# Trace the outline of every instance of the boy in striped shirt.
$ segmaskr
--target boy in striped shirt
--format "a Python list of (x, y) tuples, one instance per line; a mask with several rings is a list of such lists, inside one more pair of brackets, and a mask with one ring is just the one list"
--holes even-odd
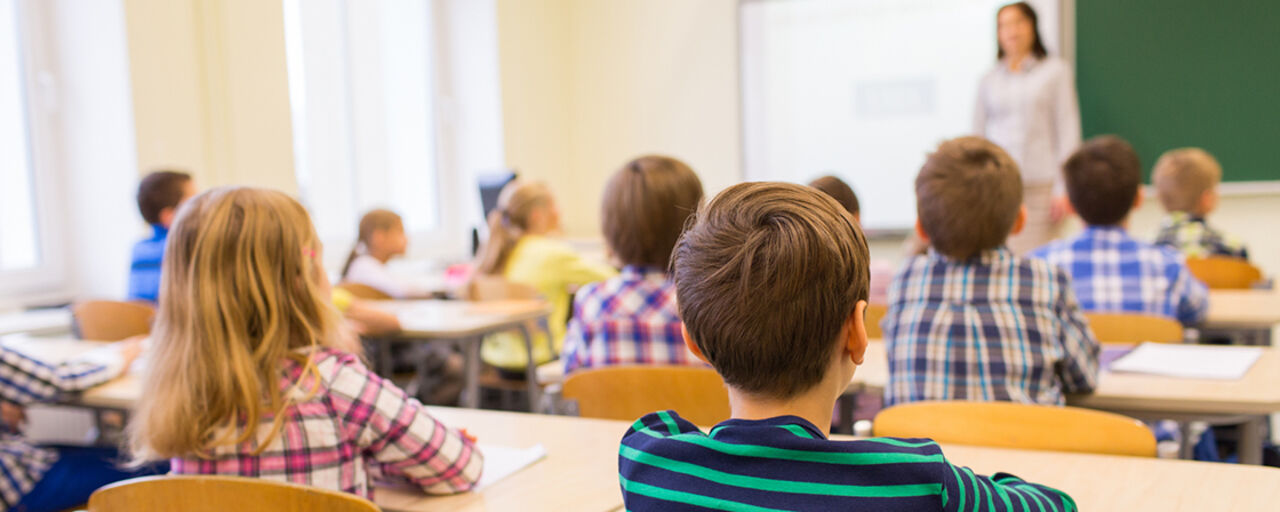
[(627, 510), (635, 512), (661, 510), (998, 510), (1076, 510), (1073, 500), (1061, 492), (1002, 473), (989, 478), (949, 463), (933, 441), (917, 439), (828, 440), (834, 401), (846, 389), (867, 346), (864, 318), (868, 288), (868, 248), (856, 221), (836, 201), (813, 189), (782, 183), (744, 183), (725, 190), (697, 214), (695, 223), (682, 237), (674, 252), (674, 276), (685, 341), (692, 353), (711, 364), (727, 383), (733, 417), (705, 433), (672, 411), (655, 412), (638, 420), (623, 438), (619, 456), (620, 481)]

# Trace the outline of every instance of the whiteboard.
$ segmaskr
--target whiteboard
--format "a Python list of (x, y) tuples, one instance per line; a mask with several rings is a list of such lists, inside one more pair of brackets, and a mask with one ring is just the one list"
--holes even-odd
[[(869, 233), (909, 229), (915, 222), (914, 178), (927, 153), (944, 139), (972, 133), (978, 81), (996, 63), (996, 11), (1009, 0), (743, 0), (739, 9), (744, 160), (744, 177), (750, 181), (783, 181), (805, 183), (821, 175), (833, 174), (850, 183), (860, 198), (863, 225)], [(1041, 36), (1050, 53), (1058, 55), (1059, 0), (1030, 1), (1037, 11)]]

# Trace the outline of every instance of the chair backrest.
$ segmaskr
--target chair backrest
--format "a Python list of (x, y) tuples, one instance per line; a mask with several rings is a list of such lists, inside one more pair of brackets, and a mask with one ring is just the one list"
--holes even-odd
[(1183, 326), (1175, 320), (1159, 316), (1131, 313), (1086, 313), (1085, 315), (1097, 340), (1104, 344), (1136, 344), (1142, 342), (1169, 343), (1182, 343), (1185, 336)]
[(387, 300), (393, 298), (388, 294), (371, 286), (359, 283), (349, 282), (342, 282), (335, 287), (345, 291), (357, 298), (367, 300)]
[(700, 367), (635, 365), (608, 367), (578, 371), (568, 376), (562, 387), (562, 398), (577, 401), (579, 416), (630, 421), (655, 411), (671, 409), (697, 425), (710, 426), (729, 418), (730, 413), (727, 390), (720, 376), (713, 369)]
[(1212, 289), (1249, 289), (1262, 278), (1261, 271), (1246, 260), (1238, 258), (1221, 256), (1213, 256), (1205, 258), (1188, 258), (1186, 262), (1189, 269), (1194, 276)]
[(71, 306), (76, 331), (81, 339), (104, 341), (118, 341), (134, 336), (149, 334), (155, 315), (155, 309), (152, 305), (136, 302), (127, 302), (95, 300), (77, 302)]
[(99, 489), (91, 495), (88, 506), (89, 512), (119, 512), (141, 510), (181, 510), (189, 512), (219, 512), (231, 510), (311, 511), (320, 510), (335, 512), (378, 512), (379, 508), (370, 501), (351, 494), (296, 484), (277, 482), (254, 478), (221, 476), (156, 476), (126, 480)]
[(865, 320), (867, 336), (872, 339), (882, 339), (883, 335), (881, 329), (880, 323), (887, 313), (887, 306), (882, 304), (868, 304), (865, 313)]
[(1021, 404), (1005, 402), (931, 401), (898, 405), (883, 410), (874, 418), (873, 431), (876, 436), (933, 439), (937, 442), (1008, 448), (1154, 457), (1156, 453), (1156, 441), (1150, 430), (1138, 420), (1117, 414), (1073, 407)]
[(540, 299), (541, 295), (538, 290), (527, 284), (512, 282), (499, 275), (492, 275), (476, 274), (468, 283), (462, 294), (466, 300), (475, 301), (522, 300)]

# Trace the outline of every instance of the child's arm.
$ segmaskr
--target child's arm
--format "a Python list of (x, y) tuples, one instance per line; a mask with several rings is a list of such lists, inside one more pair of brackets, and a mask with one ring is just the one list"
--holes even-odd
[(1061, 491), (1042, 485), (1029, 483), (1015, 476), (1004, 473), (998, 473), (990, 477), (976, 474), (968, 468), (953, 465), (944, 460), (942, 496), (943, 510), (960, 512), (969, 510), (1004, 511), (1068, 512), (1078, 510), (1073, 499)]
[(583, 285), (605, 280), (617, 275), (617, 271), (611, 267), (590, 261), (571, 251), (567, 251), (550, 260), (555, 269), (548, 269), (561, 279), (568, 285)]
[(1099, 342), (1095, 338), (1074, 295), (1067, 273), (1059, 272), (1056, 282), (1060, 294), (1057, 316), (1061, 323), (1059, 333), (1064, 352), (1064, 358), (1057, 370), (1064, 392), (1092, 392), (1096, 385), (1099, 368), (1098, 358), (1100, 350)]
[(431, 494), (451, 494), (471, 489), (479, 479), (483, 466), (483, 456), (476, 448), (474, 442), (459, 431), (450, 429), (430, 416), (420, 401), (408, 397), (393, 384), (372, 373), (352, 356), (344, 355), (337, 373), (330, 384), (330, 401), (337, 415), (370, 460), (370, 473), (376, 478), (408, 482)]
[(90, 388), (114, 378), (122, 373), (136, 357), (141, 349), (139, 339), (116, 343), (110, 348), (96, 351), (87, 358), (55, 364), (46, 363), (9, 349), (0, 347), (0, 381), (5, 382), (0, 387), (0, 398), (16, 404), (25, 404), (53, 400), (61, 393), (78, 391)]

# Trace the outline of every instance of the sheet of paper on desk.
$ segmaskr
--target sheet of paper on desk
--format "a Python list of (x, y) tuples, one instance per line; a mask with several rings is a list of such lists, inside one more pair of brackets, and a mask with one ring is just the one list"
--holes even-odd
[(1241, 379), (1262, 354), (1262, 349), (1257, 347), (1237, 347), (1151, 343), (1143, 343), (1128, 354), (1111, 363), (1110, 371), (1117, 372), (1142, 373), (1174, 377), (1223, 380), (1236, 380)]
[(85, 446), (92, 445), (97, 435), (93, 412), (82, 408), (40, 404), (31, 404), (26, 407), (26, 423), (22, 428), (23, 435), (30, 443), (47, 445), (52, 444)]
[(476, 443), (484, 457), (484, 467), (482, 475), (475, 489), (479, 491), (527, 467), (547, 456), (544, 445), (539, 444), (526, 448), (518, 448), (482, 443)]

